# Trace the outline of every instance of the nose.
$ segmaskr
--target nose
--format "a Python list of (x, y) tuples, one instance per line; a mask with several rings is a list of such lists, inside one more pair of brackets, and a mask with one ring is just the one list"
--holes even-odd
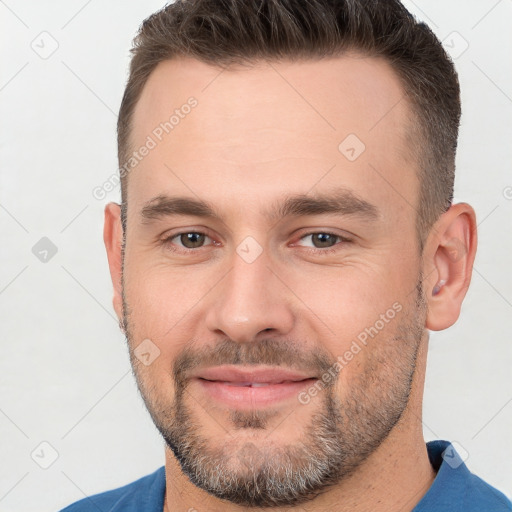
[(233, 256), (231, 269), (215, 287), (210, 296), (210, 302), (206, 318), (206, 327), (212, 332), (223, 335), (234, 341), (243, 342), (249, 342), (267, 336), (286, 335), (292, 330), (294, 323), (294, 315), (292, 309), (292, 302), (293, 294), (281, 279), (277, 271), (270, 266), (270, 262), (264, 252), (254, 261), (249, 263), (237, 254)]

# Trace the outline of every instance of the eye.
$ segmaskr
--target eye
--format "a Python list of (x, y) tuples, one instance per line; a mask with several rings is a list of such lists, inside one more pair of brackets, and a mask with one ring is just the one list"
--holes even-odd
[[(217, 245), (221, 245), (204, 233), (196, 231), (188, 231), (173, 234), (163, 239), (162, 243), (168, 246), (170, 250), (178, 252), (190, 252), (210, 244)], [(299, 241), (302, 242), (310, 238), (310, 244), (297, 243), (293, 245), (299, 245), (307, 248), (312, 252), (316, 252), (324, 254), (339, 250), (340, 242), (350, 242), (351, 240), (343, 236), (328, 232), (321, 231), (304, 234), (300, 237)]]
[(189, 231), (174, 234), (164, 239), (162, 243), (168, 244), (174, 251), (177, 248), (182, 248), (177, 250), (184, 250), (184, 251), (197, 249), (203, 247), (207, 240), (213, 241), (209, 236), (201, 232)]
[(314, 252), (324, 253), (328, 252), (332, 252), (338, 250), (338, 245), (343, 245), (339, 242), (350, 242), (349, 239), (333, 233), (327, 232), (314, 232), (303, 235), (300, 239), (302, 241), (310, 239), (312, 245), (304, 245), (307, 247), (311, 247)]

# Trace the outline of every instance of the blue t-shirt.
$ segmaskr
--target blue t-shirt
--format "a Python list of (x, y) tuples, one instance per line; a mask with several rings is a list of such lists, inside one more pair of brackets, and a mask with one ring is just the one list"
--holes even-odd
[[(447, 441), (437, 440), (426, 443), (430, 462), (437, 474), (433, 484), (412, 512), (512, 512), (512, 503), (505, 495), (470, 472), (452, 445)], [(161, 467), (153, 473), (123, 487), (83, 499), (65, 508), (60, 512), (162, 512), (165, 489), (165, 467)]]

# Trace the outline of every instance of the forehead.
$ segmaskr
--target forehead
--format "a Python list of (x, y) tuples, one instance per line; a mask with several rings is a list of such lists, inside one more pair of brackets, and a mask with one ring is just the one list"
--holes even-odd
[(141, 204), (160, 193), (201, 194), (215, 201), (215, 193), (251, 200), (257, 190), (259, 197), (278, 196), (285, 192), (304, 192), (315, 187), (319, 189), (342, 185), (378, 204), (392, 201), (403, 211), (401, 195), (414, 204), (418, 185), (415, 159), (410, 151), (407, 137), (411, 124), (411, 111), (399, 78), (388, 63), (381, 59), (353, 54), (331, 59), (255, 63), (248, 67), (222, 69), (190, 58), (179, 58), (161, 62), (149, 77), (134, 111), (131, 136), (132, 149), (136, 150), (152, 140), (152, 148), (129, 175), (128, 198)]

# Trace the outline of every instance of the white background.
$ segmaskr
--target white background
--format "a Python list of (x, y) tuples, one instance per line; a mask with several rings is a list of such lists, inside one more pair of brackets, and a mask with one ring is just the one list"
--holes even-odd
[[(120, 199), (118, 188), (100, 202), (91, 193), (116, 171), (116, 118), (127, 76), (130, 42), (142, 20), (163, 5), (157, 1), (134, 2), (82, 0), (45, 2), (7, 0), (0, 2), (1, 71), (0, 76), (0, 292), (1, 330), (0, 382), (0, 511), (51, 512), (85, 496), (126, 484), (164, 464), (163, 444), (139, 397), (130, 370), (126, 347), (111, 305), (111, 285), (102, 238), (103, 208), (107, 201)], [(463, 112), (457, 164), (456, 199), (470, 202), (476, 209), (479, 225), (479, 247), (473, 279), (459, 322), (451, 329), (431, 336), (424, 406), (424, 438), (457, 441), (469, 453), (468, 468), (511, 497), (512, 493), (512, 337), (512, 272), (510, 268), (512, 249), (512, 59), (512, 0), (408, 0), (405, 5), (420, 18), (428, 22), (441, 40), (447, 38), (457, 55), (469, 45), (455, 60), (462, 86)], [(58, 252), (44, 264), (31, 251), (42, 237), (50, 238)], [(48, 469), (42, 469), (31, 456), (41, 464), (51, 463), (54, 449), (59, 456)], [(50, 51), (58, 43), (56, 51), (45, 59), (36, 54)]]

